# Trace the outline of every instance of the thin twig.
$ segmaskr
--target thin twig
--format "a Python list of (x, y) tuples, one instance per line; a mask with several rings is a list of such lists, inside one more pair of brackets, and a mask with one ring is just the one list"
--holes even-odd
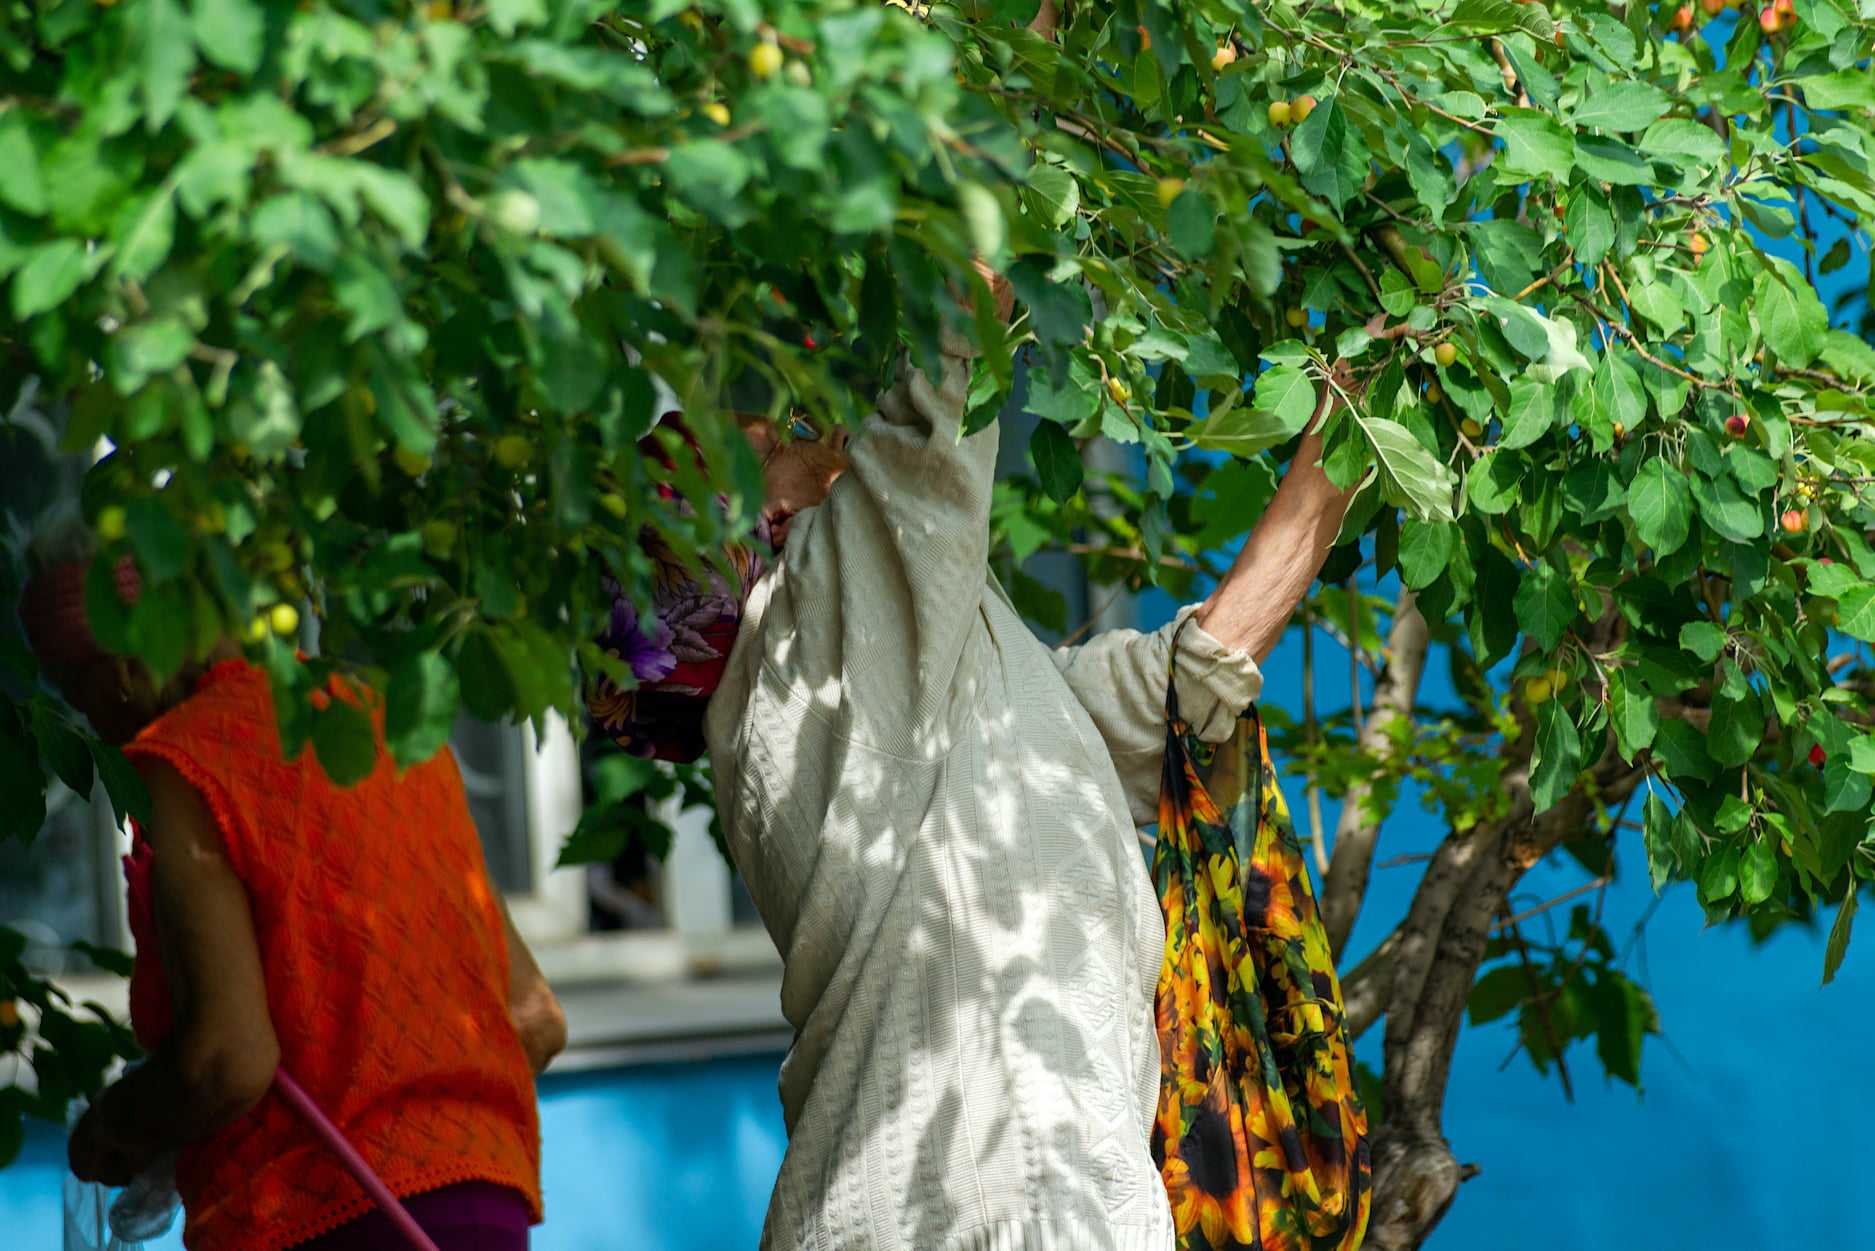
[[(1305, 599), (1303, 610), (1303, 626), (1302, 695), (1307, 745), (1312, 750), (1318, 745), (1318, 723), (1315, 704), (1313, 671), (1314, 643), (1313, 615)], [(1327, 874), (1329, 864), (1319, 790), (1312, 769), (1305, 792), (1311, 829), (1311, 836), (1318, 876)]]
[(393, 119), (384, 116), (363, 131), (336, 139), (321, 149), (325, 154), (344, 157), (354, 156), (368, 149), (394, 133), (398, 127)]
[(1611, 881), (1610, 877), (1604, 875), (1517, 915), (1499, 920), (1491, 927), (1494, 931), (1514, 926), (1589, 892), (1605, 886)]
[(1518, 302), (1547, 285), (1558, 280), (1563, 275), (1571, 270), (1574, 265), (1573, 257), (1560, 265), (1551, 273), (1532, 282), (1513, 296), (1511, 300)]

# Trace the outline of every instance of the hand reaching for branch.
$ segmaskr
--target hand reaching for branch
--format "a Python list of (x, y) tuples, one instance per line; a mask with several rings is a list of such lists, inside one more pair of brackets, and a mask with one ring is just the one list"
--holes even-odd
[(1225, 646), (1248, 651), (1259, 664), (1267, 658), (1324, 563), (1354, 493), (1336, 488), (1320, 465), (1324, 445), (1319, 431), (1336, 401), (1336, 387), (1324, 382), (1317, 406), (1279, 489), (1225, 575), (1197, 613), (1199, 625)]

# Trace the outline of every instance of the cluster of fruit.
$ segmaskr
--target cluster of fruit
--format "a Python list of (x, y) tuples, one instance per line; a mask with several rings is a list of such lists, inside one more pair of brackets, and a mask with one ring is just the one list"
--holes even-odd
[[(1779, 33), (1794, 26), (1798, 20), (1794, 10), (1793, 0), (1773, 0), (1758, 10), (1758, 21), (1762, 32), (1768, 35)], [(1695, 14), (1695, 6), (1691, 3), (1682, 3), (1673, 13), (1669, 21), (1670, 28), (1685, 38), (1693, 31), (1698, 23)], [(1740, 0), (1700, 0), (1700, 7), (1710, 18), (1739, 5)]]

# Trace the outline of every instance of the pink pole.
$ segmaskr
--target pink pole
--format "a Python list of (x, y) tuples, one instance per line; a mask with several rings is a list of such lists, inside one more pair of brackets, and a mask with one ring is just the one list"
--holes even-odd
[(283, 1068), (276, 1072), (275, 1083), (279, 1091), (334, 1153), (368, 1195), (418, 1251), (439, 1251), (436, 1245), (343, 1134), (304, 1090)]

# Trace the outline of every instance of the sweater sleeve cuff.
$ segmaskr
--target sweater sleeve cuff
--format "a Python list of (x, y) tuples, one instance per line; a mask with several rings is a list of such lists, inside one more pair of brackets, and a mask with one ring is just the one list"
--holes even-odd
[(1248, 651), (1228, 648), (1192, 619), (1199, 606), (1191, 605), (1181, 611), (1170, 627), (1177, 641), (1176, 671), (1182, 710), (1188, 723), (1209, 741), (1214, 728), (1227, 737), (1231, 724), (1259, 698), (1263, 684), (1263, 673)]

